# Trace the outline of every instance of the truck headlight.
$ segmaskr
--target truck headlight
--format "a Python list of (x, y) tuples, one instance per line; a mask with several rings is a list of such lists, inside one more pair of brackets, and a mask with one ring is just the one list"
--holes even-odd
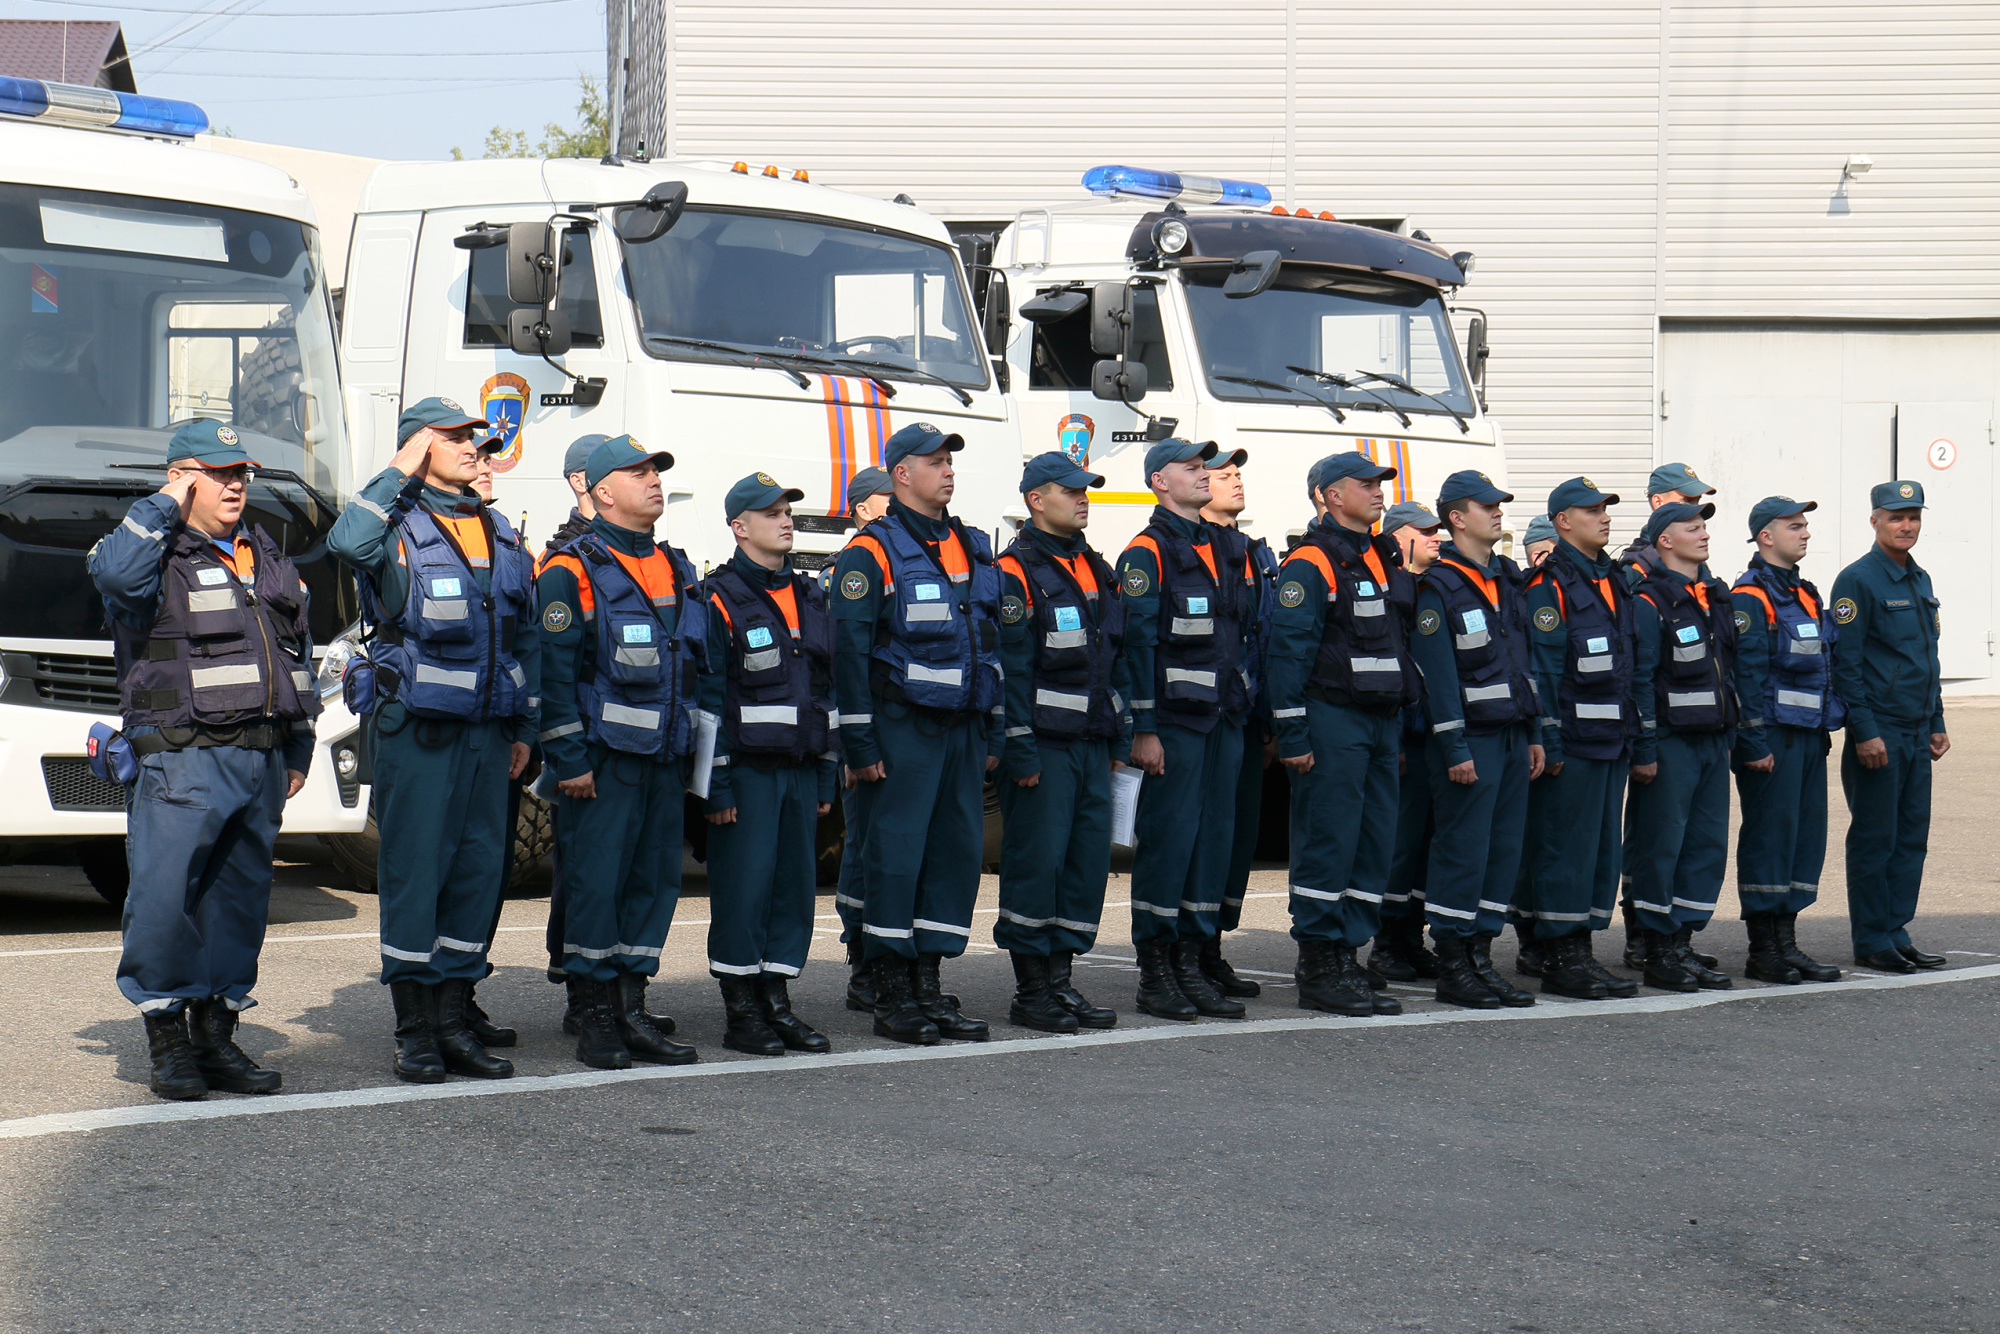
[(338, 777), (345, 780), (352, 780), (358, 771), (359, 761), (358, 753), (352, 742), (343, 742), (333, 749), (333, 762)]
[(1154, 240), (1159, 251), (1166, 255), (1177, 255), (1188, 246), (1189, 234), (1186, 224), (1179, 219), (1169, 218), (1159, 222), (1154, 229)]
[(348, 666), (361, 649), (360, 626), (356, 625), (343, 633), (330, 643), (322, 657), (316, 684), (322, 699), (330, 697), (341, 690), (344, 674)]

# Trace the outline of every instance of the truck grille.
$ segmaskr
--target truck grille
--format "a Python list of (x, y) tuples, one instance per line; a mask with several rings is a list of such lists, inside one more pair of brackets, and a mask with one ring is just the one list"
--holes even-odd
[(99, 778), (90, 771), (88, 760), (82, 757), (59, 757), (43, 756), (41, 762), (51, 807), (59, 811), (100, 812), (114, 811), (121, 812), (125, 809), (125, 789), (114, 781)]
[(34, 655), (34, 684), (38, 698), (55, 707), (116, 714), (121, 709), (117, 670), (113, 659), (71, 654), (38, 653)]

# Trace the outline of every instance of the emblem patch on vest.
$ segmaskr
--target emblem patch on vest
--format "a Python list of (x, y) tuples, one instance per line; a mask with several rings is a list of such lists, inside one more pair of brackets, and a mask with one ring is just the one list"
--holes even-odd
[(1554, 608), (1545, 606), (1536, 610), (1533, 620), (1537, 629), (1546, 632), (1556, 631), (1560, 624), (1560, 617)]
[(545, 631), (552, 634), (561, 634), (572, 624), (572, 612), (565, 602), (551, 602), (544, 610), (542, 617), (542, 626)]
[(1441, 618), (1435, 610), (1427, 609), (1419, 614), (1417, 621), (1417, 627), (1420, 633), (1426, 635), (1434, 635), (1441, 626)]
[(1748, 634), (1751, 628), (1751, 618), (1747, 612), (1739, 609), (1734, 612), (1734, 621), (1739, 634)]
[(844, 576), (841, 582), (840, 589), (843, 596), (851, 600), (858, 600), (866, 596), (869, 590), (868, 578), (864, 572), (855, 570)]
[(1145, 595), (1151, 588), (1150, 578), (1143, 569), (1136, 567), (1129, 567), (1123, 577), (1123, 587), (1126, 594), (1135, 597)]
[(1004, 623), (1010, 625), (1019, 623), (1023, 618), (1026, 610), (1022, 599), (1009, 595), (1002, 598), (1001, 603), (1001, 616)]
[(1835, 618), (1838, 624), (1845, 625), (1851, 623), (1856, 617), (1858, 610), (1856, 603), (1850, 598), (1841, 598), (1836, 601), (1833, 609)]

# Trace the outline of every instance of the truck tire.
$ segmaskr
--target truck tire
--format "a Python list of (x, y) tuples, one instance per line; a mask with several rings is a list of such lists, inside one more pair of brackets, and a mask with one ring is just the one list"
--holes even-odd
[(126, 899), (129, 885), (129, 867), (125, 840), (121, 838), (96, 838), (78, 842), (75, 849), (77, 863), (94, 890), (111, 906), (122, 909)]
[[(514, 862), (508, 885), (510, 891), (520, 888), (539, 872), (554, 847), (554, 806), (525, 791), (515, 832)], [(360, 833), (322, 836), (333, 862), (348, 878), (353, 891), (365, 893), (376, 892), (380, 839), (372, 799), (366, 827)]]

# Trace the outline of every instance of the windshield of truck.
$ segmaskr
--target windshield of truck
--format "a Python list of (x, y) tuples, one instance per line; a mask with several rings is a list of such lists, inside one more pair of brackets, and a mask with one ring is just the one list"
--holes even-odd
[(167, 443), (176, 425), (200, 416), (231, 424), (259, 466), (248, 513), (298, 562), (312, 592), (315, 639), (322, 644), (354, 617), (352, 586), (324, 555), (324, 541), (349, 482), (333, 327), (315, 230), (297, 221), (210, 205), (20, 184), (0, 184), (0, 408), (0, 636), (103, 638), (102, 606), (81, 565), (88, 548), (120, 521), (132, 500), (164, 483)]
[[(1361, 411), (1386, 402), (1410, 413), (1475, 412), (1443, 302), (1435, 292), (1409, 284), (1287, 265), (1271, 289), (1250, 298), (1228, 298), (1221, 290), (1229, 268), (1217, 265), (1182, 269), (1192, 323), (1212, 391), (1219, 399), (1271, 401), (1318, 398)], [(1296, 367), (1349, 380), (1351, 388), (1287, 368)], [(1401, 379), (1421, 393), (1411, 393), (1374, 376)], [(1245, 385), (1243, 378), (1271, 382), (1265, 386)]]
[(987, 366), (969, 314), (952, 249), (906, 235), (800, 217), (689, 208), (664, 237), (624, 248), (630, 285), (649, 352), (663, 358), (740, 362), (745, 352), (794, 355), (807, 361), (848, 358), (869, 363), (867, 370), (893, 380), (896, 366), (975, 389), (987, 385)]

